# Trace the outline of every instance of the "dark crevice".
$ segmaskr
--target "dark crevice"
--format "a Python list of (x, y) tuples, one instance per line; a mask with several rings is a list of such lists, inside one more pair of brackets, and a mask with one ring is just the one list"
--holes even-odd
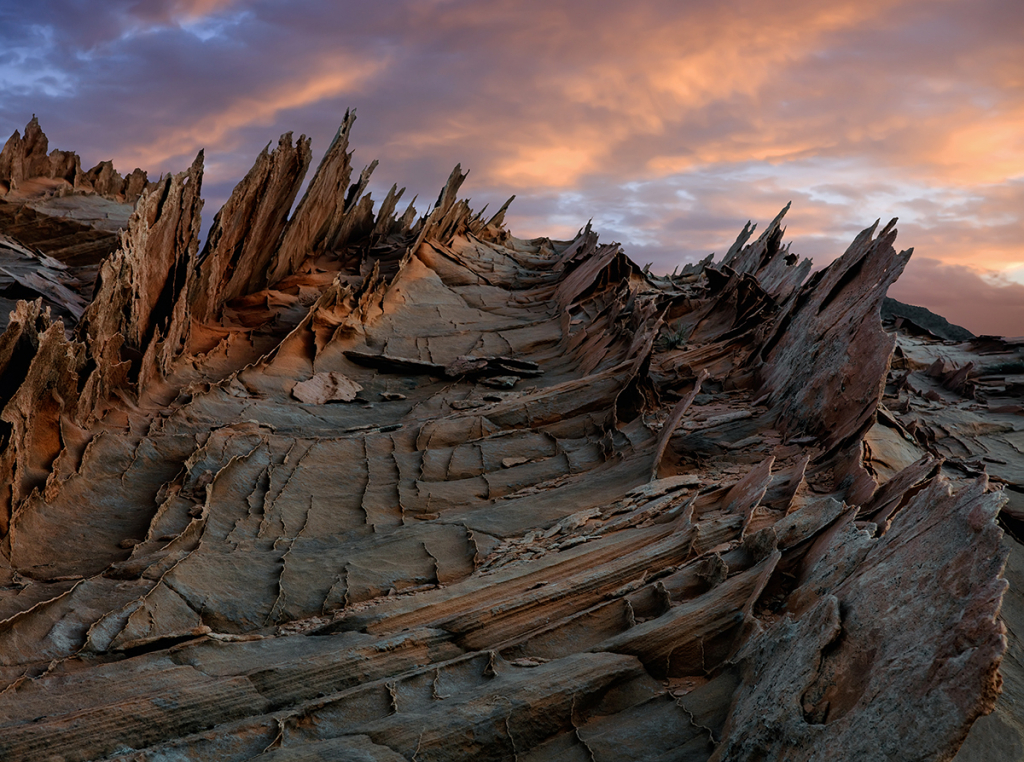
[(818, 313), (819, 315), (852, 283), (858, 278), (863, 270), (867, 257), (863, 256), (847, 269), (832, 288), (818, 307)]

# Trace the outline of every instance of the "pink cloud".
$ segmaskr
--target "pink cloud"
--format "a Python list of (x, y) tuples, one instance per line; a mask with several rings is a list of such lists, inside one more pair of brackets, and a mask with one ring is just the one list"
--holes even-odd
[[(795, 0), (617, 3), (610, 0), (397, 0), (387, 3), (248, 0), (114, 0), (88, 8), (73, 0), (43, 0), (0, 12), (0, 131), (9, 134), (38, 112), (54, 146), (76, 149), (88, 165), (109, 157), (124, 171), (138, 164), (153, 173), (182, 169), (200, 148), (207, 148), (207, 210), (215, 210), (264, 145), (288, 130), (313, 136), (314, 153), (325, 150), (346, 107), (360, 110), (353, 138), (359, 164), (381, 158), (373, 188), (398, 182), (429, 201), (456, 162), (473, 169), (466, 187), (478, 206), (518, 195), (510, 217), (515, 231), (530, 234), (573, 232), (591, 217), (606, 237), (621, 240), (634, 255), (663, 269), (726, 247), (747, 218), (767, 222), (786, 201), (795, 201), (788, 232), (796, 250), (824, 264), (876, 217), (901, 217), (901, 242), (925, 257), (976, 273), (1008, 270), (1024, 261), (1024, 88), (1024, 6), (1016, 0), (878, 0), (829, 3)], [(934, 268), (917, 302), (940, 312), (941, 274)], [(992, 325), (1006, 325), (992, 300)]]

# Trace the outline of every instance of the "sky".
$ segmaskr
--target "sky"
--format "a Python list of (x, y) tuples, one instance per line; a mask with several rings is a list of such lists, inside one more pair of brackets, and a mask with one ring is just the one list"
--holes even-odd
[(378, 200), (395, 181), (426, 212), (456, 162), (471, 171), (463, 190), (477, 208), (517, 195), (506, 221), (516, 236), (570, 238), (591, 218), (603, 241), (619, 241), (634, 260), (661, 272), (727, 249), (748, 218), (763, 227), (790, 200), (785, 240), (821, 267), (842, 253), (857, 232), (879, 219), (900, 218), (898, 245), (915, 253), (890, 296), (926, 307), (979, 334), (1024, 335), (1024, 3), (1019, 0), (699, 0), (362, 0), (0, 0), (0, 140), (37, 115), (52, 147), (78, 151), (87, 167), (109, 158), (123, 174), (139, 165), (152, 175), (185, 169), (200, 149), (206, 149), (205, 217), (210, 219), (265, 145), (287, 131), (311, 136), (317, 163), (349, 107), (358, 112), (352, 138), (357, 168), (380, 158), (371, 188)]

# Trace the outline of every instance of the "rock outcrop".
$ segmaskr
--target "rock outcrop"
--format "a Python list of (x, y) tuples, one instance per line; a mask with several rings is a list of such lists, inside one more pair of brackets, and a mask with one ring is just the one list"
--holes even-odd
[(465, 174), (456, 166), (429, 213), (399, 212), (396, 186), (376, 208), (366, 190), (373, 162), (353, 181), (348, 114), (293, 216), (288, 213), (309, 164), (310, 142), (284, 135), (275, 151), (264, 151), (218, 215), (202, 254), (198, 246), (202, 161), (142, 192), (116, 248), (94, 271), (47, 257), (7, 226), (13, 279), (35, 300), (18, 302), (0, 342), (0, 757), (21, 760), (643, 760), (946, 759), (1014, 741), (1018, 719), (999, 694), (1024, 684), (1000, 611), (1018, 547), (1001, 530), (1024, 520), (1016, 496), (1024, 494), (1024, 343), (986, 337), (955, 345), (882, 325), (879, 306), (911, 254), (894, 250), (895, 225), (865, 230), (839, 259), (816, 274), (782, 243), (784, 210), (755, 241), (749, 223), (726, 254), (663, 277), (648, 273), (587, 226), (571, 241), (517, 239), (503, 226), (506, 206), (487, 219), (458, 197)]
[(34, 115), (26, 127), (24, 137), (17, 131), (8, 139), (0, 153), (0, 197), (13, 193), (30, 194), (41, 186), (47, 186), (39, 181), (54, 181), (49, 188), (50, 193), (68, 194), (73, 193), (91, 193), (133, 204), (147, 187), (152, 187), (145, 172), (137, 168), (124, 177), (117, 172), (110, 161), (104, 161), (87, 171), (83, 171), (80, 157), (76, 153), (54, 149), (48, 153), (49, 143)]
[(974, 334), (962, 327), (951, 323), (944, 318), (924, 308), (908, 304), (886, 297), (882, 305), (881, 315), (884, 322), (891, 322), (896, 328), (904, 328), (904, 333), (914, 333), (934, 339), (958, 342), (963, 342), (975, 338)]

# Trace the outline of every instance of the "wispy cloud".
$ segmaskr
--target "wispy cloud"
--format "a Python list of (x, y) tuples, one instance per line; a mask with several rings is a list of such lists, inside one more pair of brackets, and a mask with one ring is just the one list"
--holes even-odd
[[(520, 233), (570, 235), (591, 217), (608, 238), (622, 241), (636, 257), (663, 269), (727, 246), (746, 219), (768, 221), (789, 199), (794, 201), (787, 232), (797, 250), (824, 262), (842, 252), (854, 234), (878, 217), (900, 216), (900, 243), (917, 251), (898, 289), (972, 329), (1024, 333), (1024, 321), (1008, 303), (1024, 270), (1024, 6), (1016, 0), (845, 0), (824, 4), (807, 0), (752, 0), (620, 3), (609, 0), (397, 0), (387, 3), (338, 3), (331, 0), (116, 0), (87, 8), (74, 0), (43, 0), (0, 12), (0, 130), (12, 131), (37, 112), (55, 145), (76, 148), (88, 162), (110, 157), (126, 169), (138, 164), (154, 172), (178, 169), (206, 146), (208, 208), (215, 208), (265, 143), (290, 130), (314, 136), (314, 151), (324, 151), (346, 107), (359, 107), (354, 141), (363, 163), (380, 156), (379, 186), (397, 181), (429, 200), (456, 161), (473, 170), (466, 188), (480, 204), (519, 195), (509, 220)], [(943, 279), (969, 278), (976, 307), (944, 294)]]
[(242, 128), (272, 126), (282, 112), (297, 109), (354, 91), (385, 63), (364, 61), (336, 53), (333, 61), (322, 73), (301, 77), (296, 80), (272, 83), (262, 89), (237, 95), (215, 112), (206, 114), (193, 123), (174, 130), (159, 133), (156, 139), (121, 149), (118, 156), (126, 165), (161, 166), (173, 159), (180, 159), (204, 146), (211, 146), (230, 151), (238, 146)]

